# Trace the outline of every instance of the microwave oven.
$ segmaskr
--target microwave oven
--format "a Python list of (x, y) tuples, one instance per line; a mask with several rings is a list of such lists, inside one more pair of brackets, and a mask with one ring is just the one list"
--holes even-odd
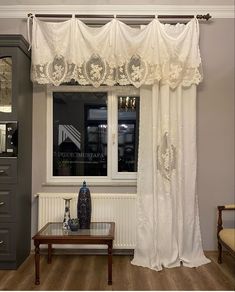
[(14, 121), (0, 121), (0, 158), (3, 157), (17, 157), (18, 151), (18, 123)]

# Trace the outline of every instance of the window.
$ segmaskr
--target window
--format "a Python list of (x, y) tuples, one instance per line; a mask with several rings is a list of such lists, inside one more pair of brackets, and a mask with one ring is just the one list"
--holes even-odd
[(137, 90), (131, 87), (112, 89), (102, 86), (98, 90), (90, 87), (68, 86), (62, 86), (58, 87), (53, 87), (48, 90), (48, 131), (47, 136), (48, 140), (47, 175), (48, 182), (67, 182), (74, 181), (78, 182), (85, 179), (89, 182), (112, 182), (115, 180), (136, 180), (138, 153), (139, 102), (139, 94)]

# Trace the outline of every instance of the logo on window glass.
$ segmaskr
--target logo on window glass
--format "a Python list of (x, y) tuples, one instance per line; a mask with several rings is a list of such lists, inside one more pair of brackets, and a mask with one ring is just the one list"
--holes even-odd
[(59, 147), (61, 143), (62, 143), (67, 139), (68, 139), (76, 145), (79, 150), (81, 150), (81, 133), (72, 125), (59, 125), (58, 145)]

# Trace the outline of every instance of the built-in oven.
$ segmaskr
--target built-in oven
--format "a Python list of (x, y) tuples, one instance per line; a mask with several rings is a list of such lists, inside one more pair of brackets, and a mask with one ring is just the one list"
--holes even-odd
[(18, 151), (18, 123), (15, 121), (0, 121), (0, 158), (3, 157), (17, 157)]

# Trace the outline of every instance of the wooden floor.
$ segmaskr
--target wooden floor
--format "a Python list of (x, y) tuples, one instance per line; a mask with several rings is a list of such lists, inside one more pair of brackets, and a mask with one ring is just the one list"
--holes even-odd
[(54, 255), (51, 264), (47, 264), (46, 256), (41, 256), (41, 284), (37, 286), (34, 283), (34, 256), (31, 254), (18, 270), (0, 270), (0, 290), (234, 290), (235, 286), (235, 260), (228, 253), (224, 257), (224, 261), (222, 265), (217, 264), (217, 252), (207, 252), (206, 254), (213, 262), (197, 268), (189, 268), (183, 267), (168, 269), (158, 272), (145, 268), (134, 266), (130, 264), (131, 256), (113, 256), (113, 286), (107, 285), (107, 260), (106, 256), (100, 255), (95, 256), (75, 255)]

